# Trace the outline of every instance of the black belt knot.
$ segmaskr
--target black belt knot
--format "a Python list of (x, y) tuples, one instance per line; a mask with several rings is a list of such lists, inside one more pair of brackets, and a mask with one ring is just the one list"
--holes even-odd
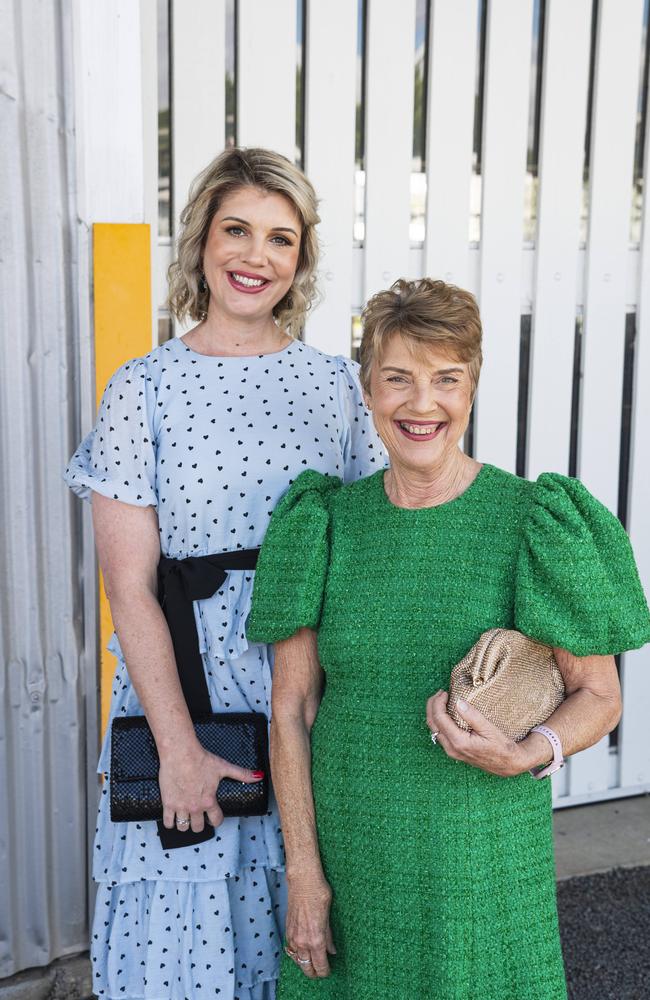
[(209, 599), (224, 585), (229, 570), (253, 570), (256, 566), (259, 548), (180, 559), (161, 557), (158, 567), (158, 597), (170, 630), (181, 685), (191, 717), (210, 713), (212, 709), (201, 656), (192, 601)]

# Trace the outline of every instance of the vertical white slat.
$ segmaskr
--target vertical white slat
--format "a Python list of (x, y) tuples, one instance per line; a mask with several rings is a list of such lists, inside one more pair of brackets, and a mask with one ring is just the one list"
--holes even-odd
[[(648, 473), (648, 456), (650, 452), (650, 312), (650, 192), (648, 188), (648, 178), (650, 174), (650, 128), (646, 128), (645, 173), (642, 238), (638, 280), (636, 353), (635, 360), (635, 384), (630, 467), (629, 532), (645, 594), (650, 595), (650, 477)], [(622, 661), (623, 715), (619, 739), (620, 783), (622, 787), (650, 783), (650, 741), (648, 737), (648, 720), (650, 716), (650, 645), (642, 649), (626, 653)]]
[[(352, 275), (352, 238), (354, 198), (355, 123), (356, 119), (355, 90), (357, 51), (357, 6), (349, 0), (330, 0), (326, 5), (316, 0), (311, 0), (307, 13), (305, 167), (320, 200), (321, 223), (319, 229), (322, 252), (319, 283), (323, 299), (306, 323), (305, 340), (328, 353), (349, 355), (351, 344)], [(337, 138), (335, 156), (332, 150), (333, 135)]]
[(516, 453), (524, 198), (531, 61), (533, 1), (529, 0), (491, 0), (488, 11), (483, 138), (483, 196), (482, 203), (480, 300), (484, 333), (484, 364), (479, 388), (476, 426), (477, 458), (514, 471)]
[(295, 157), (296, 51), (296, 0), (274, 0), (268, 3), (257, 0), (239, 0), (238, 10), (237, 117), (237, 142), (244, 146), (260, 146), (275, 150), (293, 161)]
[(528, 476), (535, 479), (543, 471), (568, 473), (574, 341), (576, 314), (576, 289), (585, 128), (589, 75), (591, 0), (575, 0), (568, 4), (562, 0), (547, 0), (540, 136), (539, 190), (537, 244), (530, 370), (531, 382), (529, 405)]
[(579, 475), (587, 487), (615, 513), (617, 506), (626, 295), (626, 258), (629, 239), (643, 0), (628, 0), (623, 4), (614, 0), (600, 0), (592, 126), (589, 232), (587, 251), (585, 302), (585, 327), (579, 461)]
[(226, 27), (225, 0), (195, 0), (190, 4), (181, 0), (173, 0), (171, 22), (171, 39), (172, 105), (171, 109), (173, 233), (177, 233), (179, 216), (187, 201), (190, 184), (195, 176), (225, 147), (225, 69)]
[[(643, 0), (631, 0), (623, 5), (607, 0), (602, 0), (599, 10), (592, 121), (590, 207), (585, 288), (585, 326), (579, 464), (579, 475), (587, 487), (615, 513), (617, 508), (626, 300), (626, 258), (629, 239)], [(576, 758), (571, 765), (570, 794), (577, 795), (607, 789), (609, 742), (605, 739)]]
[(367, 28), (366, 129), (365, 171), (366, 175), (364, 290), (366, 300), (377, 291), (388, 286), (398, 278), (408, 276), (409, 265), (410, 179), (412, 166), (415, 36), (416, 0), (403, 0), (397, 5), (378, 0), (368, 0)]
[(469, 285), (469, 248), (468, 241), (475, 99), (476, 51), (478, 31), (478, 0), (432, 0), (430, 17), (426, 146), (427, 195), (424, 272), (427, 276), (440, 278), (464, 288)]
[(577, 796), (592, 793), (603, 792), (608, 789), (610, 780), (609, 753), (609, 739), (606, 735), (596, 744), (570, 758), (568, 764), (568, 796)]
[(112, 3), (88, 4), (75, 0), (73, 7), (75, 50), (83, 53), (84, 58), (75, 60), (76, 132), (83, 137), (76, 145), (76, 169), (79, 215), (84, 222), (109, 221), (128, 223), (143, 223), (143, 143), (140, 58), (140, 7), (129, 0), (116, 0)]
[(152, 332), (153, 346), (157, 345), (157, 319), (159, 304), (156, 294), (157, 288), (155, 263), (158, 251), (158, 82), (157, 5), (145, 0), (140, 0), (141, 48), (141, 75), (142, 105), (144, 221), (150, 226), (150, 259), (152, 263), (151, 272)]

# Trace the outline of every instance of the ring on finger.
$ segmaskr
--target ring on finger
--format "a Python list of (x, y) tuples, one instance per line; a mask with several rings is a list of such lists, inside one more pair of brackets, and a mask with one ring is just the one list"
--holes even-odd
[(431, 741), (435, 746), (438, 742), (439, 731), (433, 731), (431, 734)]
[(176, 827), (185, 827), (190, 825), (190, 818), (184, 818), (176, 817)]
[(284, 950), (287, 956), (291, 958), (291, 959), (295, 959), (296, 957), (296, 952), (292, 950), (289, 946), (285, 946)]
[(296, 954), (295, 959), (295, 960), (299, 965), (303, 966), (310, 965), (311, 963), (311, 957), (301, 958), (297, 955)]

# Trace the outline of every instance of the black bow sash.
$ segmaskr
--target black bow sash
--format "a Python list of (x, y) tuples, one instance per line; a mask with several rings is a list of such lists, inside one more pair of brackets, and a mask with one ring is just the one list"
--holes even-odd
[[(158, 598), (169, 627), (182, 690), (192, 718), (211, 713), (212, 709), (198, 638), (193, 606), (193, 601), (209, 599), (224, 585), (229, 570), (255, 570), (259, 548), (215, 554), (201, 557), (190, 557), (180, 560), (161, 557), (158, 567)], [(168, 830), (159, 822), (158, 830), (162, 846), (165, 850), (194, 845), (212, 838), (215, 830), (206, 822), (203, 832)]]

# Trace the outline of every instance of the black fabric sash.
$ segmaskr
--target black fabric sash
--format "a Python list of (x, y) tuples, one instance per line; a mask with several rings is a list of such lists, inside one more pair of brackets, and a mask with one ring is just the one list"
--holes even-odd
[[(158, 567), (158, 597), (170, 631), (182, 690), (192, 718), (213, 712), (199, 644), (192, 601), (208, 599), (224, 585), (229, 570), (255, 570), (259, 552), (258, 548), (216, 554), (200, 557), (190, 557), (180, 560), (161, 557)], [(160, 821), (157, 830), (164, 850), (195, 845), (213, 838), (215, 831), (207, 822), (202, 833), (166, 829)]]

